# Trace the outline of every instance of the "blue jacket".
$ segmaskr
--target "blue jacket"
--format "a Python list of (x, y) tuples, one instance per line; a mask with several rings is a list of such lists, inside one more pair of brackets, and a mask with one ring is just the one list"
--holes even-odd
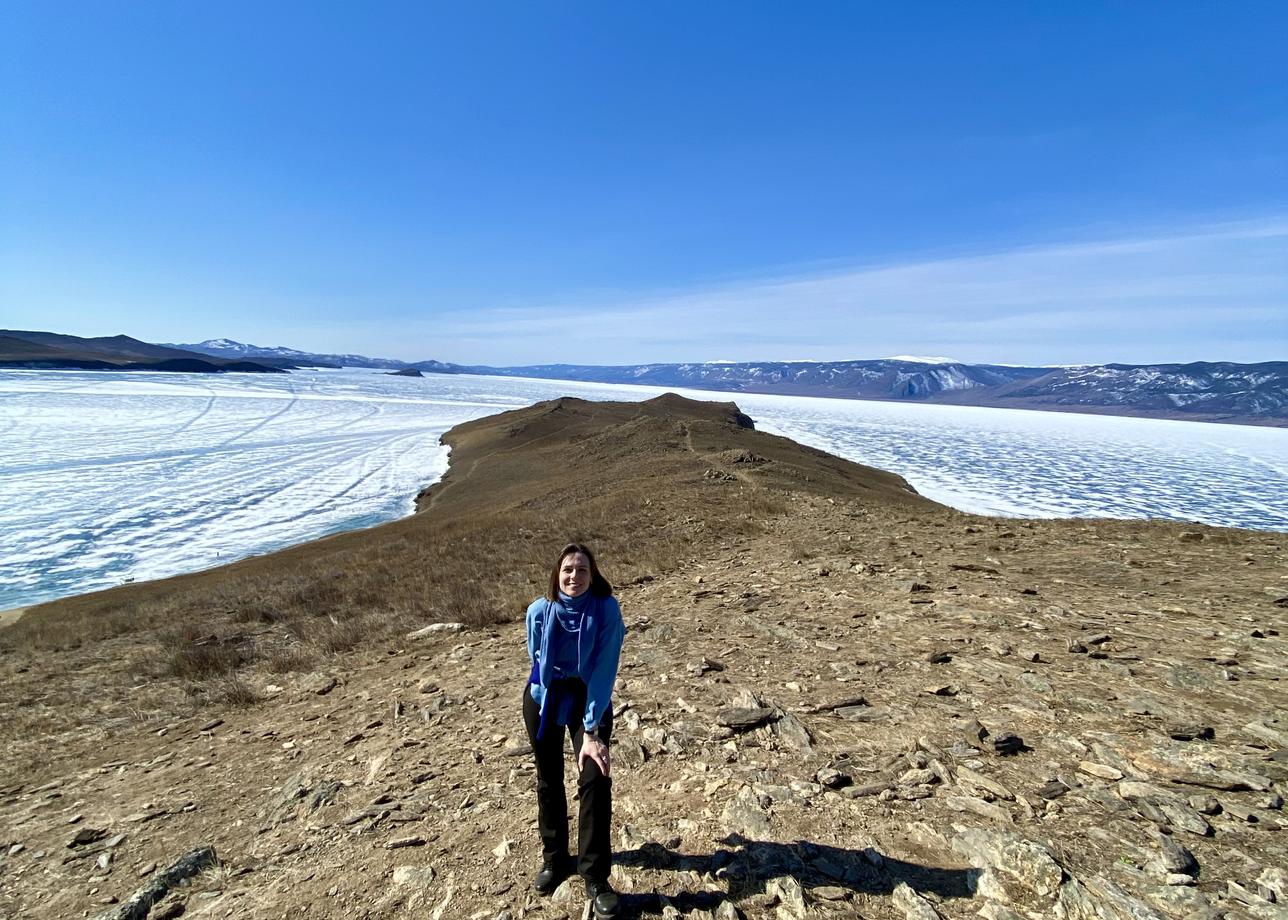
[[(618, 668), (625, 629), (620, 607), (615, 597), (592, 598), (583, 614), (579, 635), (577, 676), (587, 685), (587, 697), (582, 726), (588, 731), (595, 730), (611, 705), (611, 695)], [(532, 668), (529, 691), (544, 717), (546, 709), (547, 691), (552, 679), (553, 666), (549, 660), (548, 650), (555, 617), (552, 608), (561, 601), (552, 602), (541, 596), (527, 608), (527, 646)]]

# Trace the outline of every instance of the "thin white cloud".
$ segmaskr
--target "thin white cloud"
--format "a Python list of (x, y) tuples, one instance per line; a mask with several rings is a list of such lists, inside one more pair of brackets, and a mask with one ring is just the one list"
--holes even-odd
[[(1288, 220), (1266, 220), (1189, 228), (1182, 232), (1044, 246), (739, 282), (649, 297), (440, 315), (425, 322), (426, 338), (453, 351), (467, 341), (487, 346), (474, 360), (492, 363), (547, 360), (539, 354), (559, 354), (559, 360), (601, 363), (696, 360), (716, 347), (732, 360), (781, 359), (786, 352), (811, 351), (824, 361), (893, 353), (954, 354), (963, 360), (1036, 363), (1221, 359), (1250, 361), (1288, 358)], [(571, 354), (567, 344), (574, 332), (585, 353)], [(1232, 352), (1211, 353), (1216, 343)]]

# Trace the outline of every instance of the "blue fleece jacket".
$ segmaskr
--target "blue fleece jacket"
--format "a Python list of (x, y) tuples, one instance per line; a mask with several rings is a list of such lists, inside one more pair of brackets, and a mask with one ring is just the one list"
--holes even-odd
[[(554, 657), (551, 653), (552, 635), (560, 634), (556, 642), (570, 639), (577, 643), (576, 668), (573, 676), (579, 677), (587, 686), (586, 706), (582, 718), (585, 731), (595, 730), (611, 705), (612, 688), (616, 678), (625, 631), (619, 604), (614, 597), (592, 597), (587, 593), (578, 598), (551, 602), (543, 597), (534, 601), (527, 610), (527, 646), (532, 668), (529, 691), (539, 706), (544, 720), (547, 703), (547, 690), (556, 675)], [(573, 620), (578, 620), (579, 628), (575, 634), (556, 628), (557, 619)]]

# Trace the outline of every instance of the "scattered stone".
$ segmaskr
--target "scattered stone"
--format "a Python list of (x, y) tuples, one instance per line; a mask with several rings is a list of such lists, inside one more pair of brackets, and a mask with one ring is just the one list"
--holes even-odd
[(1188, 798), (1188, 805), (1201, 815), (1213, 816), (1218, 814), (1222, 811), (1222, 807), (1220, 803), (1214, 796), (1208, 795), (1195, 795)]
[(766, 893), (777, 899), (780, 917), (786, 911), (787, 916), (795, 918), (806, 918), (806, 908), (802, 886), (793, 876), (782, 876), (770, 879), (766, 885)]
[(725, 806), (721, 818), (723, 825), (752, 839), (769, 837), (771, 829), (770, 815), (762, 808), (754, 791), (749, 787), (743, 787), (734, 799)]
[(1164, 920), (1164, 916), (1138, 899), (1128, 894), (1111, 881), (1101, 876), (1093, 876), (1082, 881), (1070, 879), (1059, 888), (1056, 915), (1074, 920), (1104, 920), (1110, 918), (1125, 920)]
[(740, 915), (736, 907), (731, 901), (725, 900), (720, 903), (717, 907), (714, 914), (715, 920), (741, 920)]
[(1025, 918), (1008, 907), (995, 902), (986, 903), (979, 911), (979, 916), (987, 920), (1025, 920)]
[(629, 767), (635, 767), (642, 766), (647, 760), (648, 756), (644, 747), (638, 742), (630, 738), (618, 739), (614, 737), (613, 742), (616, 752), (616, 757), (618, 761)]
[(1176, 828), (1201, 837), (1211, 836), (1213, 832), (1211, 825), (1200, 815), (1186, 805), (1173, 801), (1160, 801), (1157, 806), (1170, 824)]
[(708, 673), (716, 673), (725, 671), (725, 666), (720, 661), (704, 657), (695, 662), (690, 664), (687, 669), (690, 676), (696, 677)]
[(807, 755), (812, 754), (812, 737), (808, 729), (800, 719), (790, 712), (779, 712), (779, 716), (771, 725), (771, 730), (778, 738), (800, 754)]
[(393, 839), (385, 843), (384, 848), (388, 850), (424, 846), (427, 841), (422, 837), (413, 835), (405, 837)]
[(728, 707), (718, 711), (716, 718), (718, 724), (725, 726), (735, 731), (748, 731), (775, 720), (779, 715), (779, 711), (768, 707)]
[(1236, 803), (1231, 803), (1223, 808), (1223, 813), (1227, 816), (1243, 822), (1252, 824), (1259, 823), (1260, 817), (1255, 811), (1240, 804)]
[(1164, 874), (1173, 874), (1198, 875), (1198, 862), (1190, 851), (1167, 835), (1155, 832), (1151, 836), (1159, 850), (1157, 864)]
[(893, 891), (893, 903), (904, 915), (907, 920), (942, 920), (941, 914), (927, 901), (918, 894), (905, 882), (900, 882)]
[(493, 848), (492, 853), (498, 860), (498, 864), (511, 854), (513, 846), (512, 842), (508, 837), (504, 837), (497, 846)]
[(1014, 877), (1022, 884), (1039, 895), (1052, 896), (1058, 891), (1064, 876), (1063, 869), (1046, 846), (1011, 832), (970, 828), (961, 828), (952, 843), (954, 849), (974, 865), (992, 867)]
[(403, 888), (414, 888), (421, 889), (426, 888), (435, 880), (436, 872), (432, 866), (397, 866), (393, 872), (393, 882), (396, 887)]
[(575, 898), (574, 885), (574, 878), (570, 877), (558, 886), (558, 888), (550, 895), (550, 902), (557, 905), (562, 905), (570, 903)]
[(73, 848), (97, 842), (106, 838), (109, 832), (105, 829), (93, 828), (87, 827), (78, 830), (68, 843), (66, 847)]
[(986, 868), (977, 871), (975, 880), (974, 893), (981, 897), (1002, 903), (1011, 903), (1016, 899), (997, 871), (990, 868)]
[(870, 705), (867, 699), (861, 696), (855, 696), (846, 698), (838, 701), (821, 705), (812, 710), (817, 713), (835, 712), (844, 709), (867, 707)]
[(1005, 731), (991, 737), (991, 744), (995, 753), (1005, 756), (1013, 755), (1028, 750), (1022, 738), (1013, 732)]
[(909, 786), (922, 785), (929, 785), (939, 781), (939, 777), (931, 769), (925, 768), (923, 769), (911, 769), (903, 773), (898, 779), (899, 785)]
[(464, 629), (464, 624), (459, 622), (448, 622), (444, 623), (433, 623), (407, 634), (406, 638), (414, 640), (430, 637), (440, 633), (454, 633), (459, 632)]
[(1123, 773), (1115, 768), (1100, 764), (1088, 761), (1081, 761), (1078, 766), (1078, 770), (1083, 773), (1103, 779), (1111, 781), (1117, 781), (1123, 779)]
[[(957, 766), (956, 771), (957, 781), (1007, 801), (1015, 801), (1015, 795), (1012, 791), (1000, 783), (964, 766)], [(1067, 792), (1067, 787), (1063, 788)]]
[(1251, 907), (1259, 907), (1268, 902), (1256, 892), (1233, 880), (1227, 880), (1226, 887), (1226, 892), (1229, 897)]
[(829, 767), (823, 767), (815, 775), (816, 781), (821, 785), (827, 788), (834, 789), (839, 789), (851, 785), (853, 781), (851, 776), (833, 768)]
[(1282, 904), (1288, 903), (1288, 871), (1280, 867), (1264, 869), (1255, 881), (1254, 886), (1258, 894), (1266, 900), (1270, 902)]
[(1179, 741), (1212, 740), (1215, 736), (1214, 728), (1210, 726), (1192, 723), (1174, 724), (1167, 729), (1168, 736)]
[(155, 874), (150, 881), (137, 891), (125, 902), (107, 913), (100, 915), (99, 920), (145, 920), (153, 907), (167, 895), (169, 891), (198, 873), (217, 864), (217, 856), (213, 848), (206, 846), (189, 852), (165, 869)]
[(925, 659), (928, 663), (935, 664), (949, 663), (952, 659), (951, 654), (945, 650), (935, 650), (927, 653)]
[(945, 800), (945, 804), (954, 810), (976, 814), (1004, 825), (1009, 825), (1013, 823), (1010, 812), (998, 805), (973, 796), (948, 796)]

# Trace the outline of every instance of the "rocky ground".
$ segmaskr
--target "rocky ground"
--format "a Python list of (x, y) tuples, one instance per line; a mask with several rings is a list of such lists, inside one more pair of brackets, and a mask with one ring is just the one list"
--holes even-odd
[[(619, 588), (628, 631), (616, 698), (614, 874), (626, 917), (755, 918), (1264, 918), (1288, 916), (1288, 820), (1281, 797), (1288, 780), (1288, 623), (1288, 536), (1149, 522), (1000, 520), (959, 514), (918, 501), (903, 506), (800, 492), (757, 534), (710, 534), (687, 565)], [(262, 703), (62, 732), (43, 775), (0, 770), (0, 917), (471, 918), (580, 918), (585, 903), (576, 880), (544, 899), (528, 887), (539, 860), (533, 774), (518, 710), (527, 666), (521, 622), (486, 628), (439, 627), (330, 660), (314, 672), (251, 676)], [(750, 475), (730, 456), (709, 459), (702, 486), (716, 496)], [(702, 519), (676, 520), (701, 534)]]

